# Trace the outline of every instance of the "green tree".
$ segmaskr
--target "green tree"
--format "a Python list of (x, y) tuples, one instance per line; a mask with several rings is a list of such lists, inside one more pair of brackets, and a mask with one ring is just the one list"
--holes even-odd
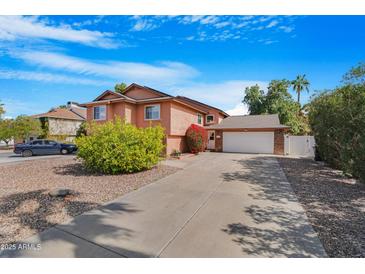
[(248, 105), (249, 110), (250, 114), (254, 115), (261, 114), (266, 112), (265, 103), (265, 98), (264, 91), (260, 89), (259, 85), (255, 85), (250, 87), (246, 87), (245, 92), (245, 96), (242, 102)]
[(30, 116), (20, 115), (14, 120), (13, 124), (14, 136), (16, 139), (20, 139), (24, 140), (29, 138), (31, 136), (38, 136), (43, 133), (42, 132), (41, 124), (39, 120), (31, 117)]
[(123, 94), (125, 89), (127, 88), (127, 84), (126, 84), (123, 82), (119, 84), (117, 83), (114, 88), (115, 92), (122, 94)]
[(309, 82), (306, 78), (306, 75), (298, 75), (295, 80), (291, 81), (291, 85), (292, 85), (294, 90), (296, 91), (297, 95), (297, 101), (300, 105), (300, 95), (303, 90), (307, 90), (305, 91), (309, 92), (309, 87), (310, 83)]
[(356, 66), (351, 68), (349, 72), (344, 75), (343, 80), (346, 84), (364, 84), (365, 82), (365, 63), (360, 63)]
[(365, 86), (365, 82), (361, 80), (365, 78), (365, 70), (358, 67), (350, 70), (344, 77), (345, 84), (331, 91), (325, 91), (314, 96), (308, 106), (309, 114), (309, 120), (321, 158), (332, 166), (352, 175), (361, 178), (365, 183)]
[(263, 91), (260, 91), (257, 85), (245, 89), (247, 90), (243, 102), (248, 105), (250, 115), (267, 114), (278, 114), (281, 123), (290, 127), (291, 133), (295, 135), (299, 135), (308, 134), (310, 130), (306, 115), (300, 112), (300, 105), (296, 102), (294, 100), (288, 91), (290, 85), (290, 81), (284, 79), (282, 80), (272, 80), (269, 85), (267, 94), (265, 95)]
[(13, 120), (9, 119), (3, 119), (5, 120), (0, 120), (0, 141), (2, 141), (6, 143), (6, 146), (8, 146), (8, 144), (14, 136), (13, 124)]
[(87, 122), (83, 121), (80, 125), (76, 132), (76, 137), (79, 137), (87, 135)]

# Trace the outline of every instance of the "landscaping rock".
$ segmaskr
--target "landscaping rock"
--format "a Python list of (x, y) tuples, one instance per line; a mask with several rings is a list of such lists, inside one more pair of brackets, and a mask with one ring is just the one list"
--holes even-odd
[[(137, 173), (116, 175), (104, 175), (93, 173), (84, 168), (81, 162), (69, 157), (61, 157), (57, 158), (35, 160), (9, 165), (0, 165), (0, 244), (11, 243), (23, 240), (36, 232), (40, 232), (56, 224), (65, 222), (70, 218), (92, 209), (103, 203), (113, 200), (127, 193), (178, 171), (178, 167), (159, 165), (152, 169)], [(58, 196), (50, 196), (54, 191), (62, 188), (72, 190), (72, 195), (66, 195), (63, 199)]]
[(64, 197), (68, 195), (71, 195), (72, 194), (72, 190), (65, 188), (58, 188), (51, 190), (49, 193), (50, 196), (55, 197)]
[(347, 178), (342, 171), (335, 170), (326, 165), (319, 165), (318, 163), (308, 159), (277, 158), (296, 195), (306, 211), (308, 218), (321, 241), (329, 257), (365, 257), (365, 220), (364, 216), (365, 208), (365, 184), (359, 182), (353, 178)]

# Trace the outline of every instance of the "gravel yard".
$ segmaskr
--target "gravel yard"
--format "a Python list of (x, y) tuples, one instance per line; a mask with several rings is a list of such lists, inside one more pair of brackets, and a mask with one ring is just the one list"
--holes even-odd
[[(97, 206), (166, 176), (175, 172), (179, 169), (177, 168), (161, 165), (150, 170), (133, 174), (117, 175), (104, 175), (92, 174), (85, 170), (75, 158), (67, 157), (32, 161), (4, 166), (0, 166), (0, 243), (9, 243), (21, 240), (56, 224), (64, 222), (69, 218), (80, 214)], [(58, 187), (71, 189), (74, 193), (64, 198), (50, 197), (49, 191)]]
[(329, 257), (365, 257), (365, 184), (356, 182), (355, 180), (344, 177), (341, 172), (335, 170), (309, 159), (277, 158), (295, 192), (299, 200), (302, 204), (312, 225), (318, 234), (321, 241)]

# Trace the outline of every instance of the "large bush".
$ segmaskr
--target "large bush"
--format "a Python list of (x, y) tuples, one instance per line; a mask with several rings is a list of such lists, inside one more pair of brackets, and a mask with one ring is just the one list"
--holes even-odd
[(206, 130), (203, 127), (193, 124), (187, 129), (186, 135), (186, 139), (188, 148), (191, 153), (198, 153), (204, 151), (207, 145), (207, 141), (208, 139)]
[(321, 158), (331, 165), (355, 176), (360, 178), (365, 181), (365, 83), (348, 83), (343, 86), (338, 88), (333, 91), (328, 91), (318, 95), (309, 103), (309, 120)]
[(113, 122), (110, 121), (103, 124), (91, 124), (88, 130), (88, 136), (82, 135), (75, 140), (78, 147), (78, 157), (82, 159), (85, 166), (91, 170), (108, 174), (129, 173), (150, 169), (157, 164), (159, 160), (164, 147), (163, 141), (164, 137), (164, 129), (160, 126), (143, 128), (139, 128), (118, 119)]

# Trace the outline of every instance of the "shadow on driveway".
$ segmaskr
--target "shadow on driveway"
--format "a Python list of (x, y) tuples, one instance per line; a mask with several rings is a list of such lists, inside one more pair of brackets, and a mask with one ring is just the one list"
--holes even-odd
[[(118, 213), (134, 213), (139, 211), (128, 204), (116, 202), (98, 208), (97, 213), (93, 211), (88, 212), (82, 219), (78, 218), (74, 218), (68, 223), (57, 226), (57, 220), (51, 221), (55, 214), (60, 214), (60, 210), (71, 217), (75, 216), (83, 212), (97, 207), (98, 203), (92, 203), (66, 200), (49, 196), (47, 191), (43, 190), (37, 190), (24, 193), (13, 194), (2, 198), (0, 205), (0, 215), (3, 219), (7, 217), (21, 227), (32, 231), (39, 234), (32, 237), (27, 241), (14, 242), (16, 245), (23, 244), (41, 244), (43, 251), (33, 250), (9, 250), (0, 252), (0, 257), (105, 257), (124, 257), (126, 253), (130, 257), (148, 257), (149, 255), (125, 249), (111, 245), (107, 245), (103, 244), (103, 248), (93, 242), (92, 239), (102, 236), (112, 237), (121, 236), (129, 238), (133, 236), (133, 231), (117, 226), (110, 225), (103, 222), (103, 214)], [(91, 240), (82, 239), (66, 231), (67, 230), (76, 231), (80, 225), (79, 221), (90, 224), (90, 227), (97, 225), (98, 229), (90, 229)], [(2, 231), (0, 235), (1, 243), (14, 236)], [(57, 250), (52, 250), (53, 246), (57, 246)], [(17, 234), (18, 231), (11, 231)], [(27, 205), (26, 209), (23, 205)], [(65, 250), (61, 249), (65, 246)]]
[(250, 256), (263, 257), (327, 257), (316, 234), (309, 223), (305, 213), (298, 201), (292, 189), (275, 157), (253, 156), (240, 160), (233, 160), (235, 165), (239, 166), (238, 171), (223, 173), (223, 180), (227, 183), (244, 184), (247, 188), (247, 194), (251, 201), (242, 209), (245, 222), (228, 223), (222, 230), (228, 234), (236, 236), (233, 241), (242, 247), (242, 251)]

